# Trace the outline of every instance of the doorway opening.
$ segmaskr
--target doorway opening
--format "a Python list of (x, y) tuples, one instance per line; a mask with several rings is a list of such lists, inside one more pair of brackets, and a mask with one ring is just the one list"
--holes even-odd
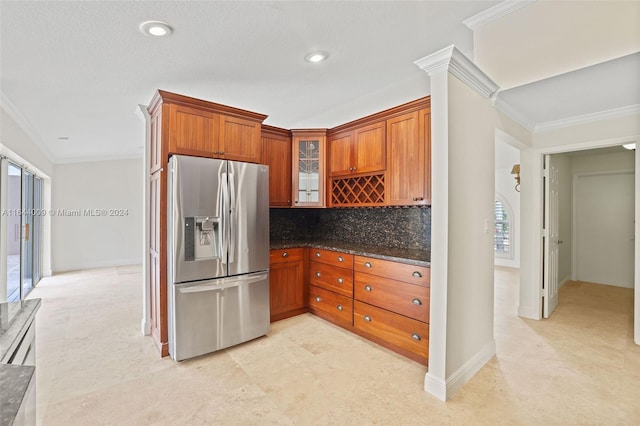
[[(544, 318), (550, 317), (558, 303), (562, 303), (562, 286), (569, 285), (573, 288), (584, 284), (585, 291), (592, 286), (609, 286), (612, 292), (620, 292), (612, 287), (629, 289), (629, 297), (633, 294), (635, 270), (635, 152), (619, 146), (546, 155), (544, 163), (543, 275), (542, 312)], [(588, 291), (606, 294), (607, 288), (596, 288)]]

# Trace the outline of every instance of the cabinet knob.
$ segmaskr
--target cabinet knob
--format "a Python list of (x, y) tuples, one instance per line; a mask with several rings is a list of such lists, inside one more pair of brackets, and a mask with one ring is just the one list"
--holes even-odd
[(357, 167), (353, 167), (353, 171), (356, 171), (357, 169)]
[(344, 309), (342, 305), (338, 304), (340, 305), (337, 305), (337, 310), (342, 311), (344, 310), (342, 309)]
[(300, 202), (297, 200), (295, 200), (295, 204), (298, 204)]
[[(291, 204), (291, 200), (287, 200), (287, 204)], [(297, 201), (296, 200), (296, 202), (297, 202)]]
[(316, 297), (315, 298), (316, 302), (320, 302), (321, 300), (322, 299), (318, 296)]
[(219, 153), (219, 151), (214, 151), (214, 155), (218, 155)]
[(420, 201), (424, 200), (424, 197), (413, 197), (412, 200), (415, 201)]
[(366, 315), (362, 318), (367, 322), (371, 322), (372, 320), (370, 316)]
[(341, 284), (344, 282), (342, 278), (338, 278), (337, 281), (340, 285)]
[(353, 167), (349, 167), (349, 171), (353, 171)]
[(343, 262), (344, 260), (342, 256), (338, 256), (337, 260), (340, 262)]
[(288, 252), (283, 252), (282, 255), (283, 258), (285, 258), (289, 256)]
[(414, 298), (412, 301), (413, 304), (419, 306), (423, 305), (422, 304), (421, 300), (417, 298)]
[(372, 266), (373, 265), (369, 262), (365, 262), (364, 265), (366, 268), (371, 268)]
[(411, 336), (412, 339), (416, 341), (420, 341), (421, 339), (420, 335), (416, 333), (413, 333)]
[(317, 257), (321, 257), (321, 253), (320, 252), (316, 252), (315, 255)]
[(224, 151), (219, 151), (221, 152), (218, 154), (223, 155), (225, 154)]
[(367, 285), (364, 286), (365, 291), (369, 292), (372, 291), (372, 287), (371, 286), (367, 284)]
[(420, 278), (422, 277), (422, 274), (418, 271), (414, 271), (412, 274), (413, 277)]
[(315, 273), (316, 277), (320, 277), (321, 275), (321, 273), (319, 272), (317, 272)]

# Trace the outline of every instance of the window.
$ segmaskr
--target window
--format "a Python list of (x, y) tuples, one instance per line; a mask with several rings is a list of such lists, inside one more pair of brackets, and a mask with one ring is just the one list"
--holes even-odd
[(495, 226), (494, 249), (494, 253), (496, 257), (507, 258), (513, 258), (513, 254), (511, 234), (512, 231), (510, 210), (507, 203), (496, 199), (494, 208)]

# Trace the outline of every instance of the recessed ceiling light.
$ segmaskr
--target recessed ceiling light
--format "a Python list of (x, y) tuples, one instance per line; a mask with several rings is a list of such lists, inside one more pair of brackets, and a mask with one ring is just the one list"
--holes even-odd
[(59, 139), (57, 140), (67, 140), (71, 139), (67, 136), (62, 136), (57, 138)]
[(310, 53), (306, 55), (305, 60), (308, 62), (313, 63), (317, 63), (323, 61), (329, 56), (327, 52), (321, 51), (316, 51)]
[(148, 21), (141, 23), (139, 27), (140, 31), (147, 35), (158, 37), (167, 36), (173, 32), (173, 28), (167, 24), (163, 22), (159, 21)]
[(631, 143), (627, 144), (623, 144), (622, 146), (626, 149), (631, 150), (635, 150), (636, 148), (636, 143)]

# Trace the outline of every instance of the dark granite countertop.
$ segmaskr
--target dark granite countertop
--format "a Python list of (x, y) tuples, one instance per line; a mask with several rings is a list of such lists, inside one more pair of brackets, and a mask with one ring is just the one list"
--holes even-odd
[(418, 266), (430, 267), (430, 251), (422, 249), (408, 249), (359, 244), (334, 240), (315, 240), (311, 241), (301, 240), (283, 240), (273, 241), (273, 239), (270, 243), (270, 249), (278, 249), (300, 247), (309, 247), (330, 250), (339, 251), (352, 254), (410, 264)]
[(35, 315), (41, 304), (41, 299), (31, 299), (17, 302), (0, 303), (0, 363), (8, 363), (10, 357), (18, 346), (22, 338), (25, 334), (28, 328), (35, 319)]
[(35, 370), (35, 366), (0, 364), (0, 425), (13, 425), (23, 400), (29, 389), (29, 386), (34, 375)]

